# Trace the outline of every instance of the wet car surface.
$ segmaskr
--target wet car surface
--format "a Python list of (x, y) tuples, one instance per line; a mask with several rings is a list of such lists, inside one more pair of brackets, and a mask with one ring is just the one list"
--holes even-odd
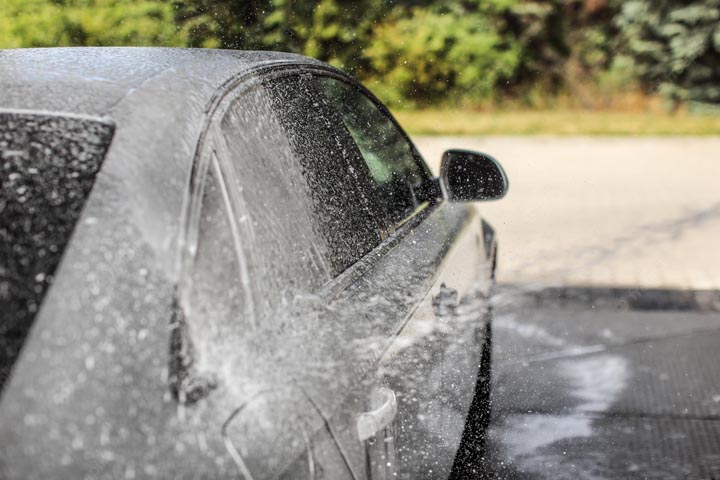
[(169, 478), (459, 478), (474, 470), (488, 420), (490, 321), (489, 295), (498, 246), (492, 230), (465, 201), (499, 198), (508, 187), (503, 171), (491, 157), (466, 151), (446, 151), (440, 178), (433, 178), (418, 152), (384, 106), (346, 74), (319, 62), (290, 54), (165, 49), (90, 49), (0, 51), (0, 145), (3, 191), (2, 335), (4, 384), (0, 406), (0, 470), (5, 478)]

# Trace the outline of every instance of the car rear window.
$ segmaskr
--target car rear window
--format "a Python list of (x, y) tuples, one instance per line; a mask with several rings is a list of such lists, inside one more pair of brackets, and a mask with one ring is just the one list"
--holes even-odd
[(93, 119), (0, 111), (0, 392), (8, 378), (45, 295), (51, 285), (58, 265), (93, 184), (113, 134), (113, 126)]

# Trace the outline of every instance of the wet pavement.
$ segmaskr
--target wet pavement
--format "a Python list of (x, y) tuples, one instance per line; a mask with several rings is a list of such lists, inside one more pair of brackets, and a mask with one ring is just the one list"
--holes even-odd
[(493, 352), (493, 416), (488, 438), (488, 467), (497, 479), (683, 478), (720, 478), (720, 316), (714, 303), (691, 304), (675, 301), (689, 292), (634, 292), (630, 300), (644, 296), (658, 301), (634, 304), (615, 292), (587, 289), (544, 292), (524, 287), (504, 285), (497, 296)]

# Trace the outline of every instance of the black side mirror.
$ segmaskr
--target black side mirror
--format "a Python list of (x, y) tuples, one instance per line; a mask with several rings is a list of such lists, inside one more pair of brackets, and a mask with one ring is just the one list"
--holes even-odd
[(508, 190), (508, 182), (505, 172), (497, 161), (489, 155), (477, 152), (453, 149), (446, 151), (443, 155), (441, 164), (440, 179), (449, 201), (459, 202), (466, 201), (492, 200), (502, 198)]

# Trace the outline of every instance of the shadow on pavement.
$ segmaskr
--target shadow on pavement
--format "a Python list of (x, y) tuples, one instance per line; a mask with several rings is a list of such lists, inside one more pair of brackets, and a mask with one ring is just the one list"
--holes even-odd
[(605, 308), (629, 310), (678, 311), (720, 311), (720, 290), (690, 290), (601, 287), (556, 287), (534, 288), (515, 285), (500, 285), (500, 291), (515, 292), (527, 296), (527, 300), (534, 300), (539, 308), (544, 305), (557, 306), (584, 306), (588, 308), (600, 307)]

